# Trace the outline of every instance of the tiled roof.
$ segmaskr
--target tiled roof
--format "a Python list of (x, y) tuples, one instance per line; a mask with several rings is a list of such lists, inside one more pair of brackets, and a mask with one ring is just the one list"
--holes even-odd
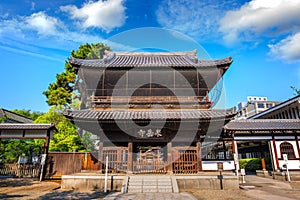
[(0, 123), (0, 130), (10, 130), (14, 129), (23, 130), (49, 130), (49, 129), (53, 130), (56, 128), (53, 125), (49, 124), (29, 124), (13, 123)]
[(74, 65), (86, 67), (139, 67), (221, 67), (228, 68), (233, 61), (230, 56), (226, 58), (218, 60), (199, 60), (196, 54), (196, 51), (192, 51), (190, 52), (157, 52), (153, 53), (147, 52), (108, 52), (103, 59), (95, 59), (91, 60), (85, 59), (70, 58), (69, 62)]
[(300, 119), (255, 119), (251, 120), (233, 120), (224, 126), (225, 131), (265, 131), (269, 130), (278, 131), (282, 130), (285, 131), (290, 130), (288, 131), (295, 130), (300, 130)]
[(31, 123), (33, 122), (32, 119), (28, 118), (23, 116), (7, 110), (2, 108), (0, 108), (0, 119), (1, 117), (5, 117), (8, 119), (4, 120), (8, 122), (23, 123)]
[(233, 110), (100, 110), (80, 110), (76, 111), (70, 110), (65, 110), (63, 114), (67, 117), (72, 119), (79, 120), (125, 120), (129, 119), (133, 120), (154, 119), (173, 119), (180, 120), (178, 119), (186, 120), (193, 119), (191, 120), (200, 119), (207, 119), (218, 118), (233, 117), (235, 114)]

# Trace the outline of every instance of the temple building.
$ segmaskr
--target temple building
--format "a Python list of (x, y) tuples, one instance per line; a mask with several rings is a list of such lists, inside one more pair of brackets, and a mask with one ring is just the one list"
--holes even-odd
[(236, 152), (236, 144), (230, 136), (223, 131), (223, 126), (231, 120), (236, 113), (234, 109), (220, 110), (212, 108), (215, 103), (209, 97), (209, 93), (231, 65), (232, 61), (231, 57), (218, 60), (202, 60), (198, 58), (195, 51), (189, 52), (106, 52), (102, 59), (85, 60), (71, 57), (69, 61), (78, 74), (78, 86), (82, 102), (80, 110), (65, 110), (64, 115), (82, 129), (100, 136), (98, 158), (100, 165), (98, 170), (103, 170), (106, 156), (109, 161), (109, 171), (114, 172), (141, 173), (160, 173), (193, 174), (203, 171), (217, 171), (217, 162), (222, 162), (225, 170), (233, 171), (236, 167), (233, 156)]

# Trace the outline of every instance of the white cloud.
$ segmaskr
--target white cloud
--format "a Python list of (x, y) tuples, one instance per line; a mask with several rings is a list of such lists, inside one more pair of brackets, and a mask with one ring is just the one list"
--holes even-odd
[(277, 58), (290, 61), (300, 61), (300, 32), (297, 33), (297, 34), (290, 36), (286, 38), (275, 44), (272, 44), (268, 45), (270, 49), (270, 55), (274, 56)]
[(162, 25), (163, 27), (181, 32), (190, 36), (196, 37), (201, 40), (205, 40), (207, 38), (217, 37), (218, 23), (220, 18), (225, 15), (225, 11), (229, 9), (229, 7), (233, 8), (237, 6), (236, 0), (219, 1), (217, 0), (185, 0), (187, 1), (181, 0), (182, 1), (174, 0), (165, 0), (161, 2), (161, 3), (156, 13), (158, 23)]
[(277, 36), (282, 34), (286, 34), (300, 30), (300, 0), (253, 0), (247, 3), (238, 10), (234, 11), (229, 11), (220, 21), (220, 30), (224, 36), (224, 40), (229, 43), (233, 43), (250, 40), (259, 36)]
[(55, 35), (60, 27), (64, 26), (63, 25), (58, 19), (47, 15), (43, 12), (37, 12), (39, 13), (34, 13), (30, 16), (25, 18), (25, 21), (29, 27), (30, 27), (38, 32), (38, 34), (43, 35)]
[(108, 32), (115, 28), (120, 27), (124, 24), (126, 19), (125, 10), (126, 9), (123, 4), (124, 0), (109, 0), (105, 1), (100, 0), (96, 2), (88, 1), (90, 2), (86, 3), (80, 8), (78, 8), (74, 5), (69, 5), (60, 7), (61, 10), (70, 14), (71, 18), (76, 20), (77, 18), (79, 21), (79, 26), (86, 28), (93, 27), (100, 28)]

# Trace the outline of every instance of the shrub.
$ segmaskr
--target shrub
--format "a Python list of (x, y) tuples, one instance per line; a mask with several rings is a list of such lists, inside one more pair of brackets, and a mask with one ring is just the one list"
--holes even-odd
[(244, 159), (240, 159), (239, 162), (241, 170), (243, 167), (246, 171), (251, 172), (255, 172), (256, 170), (260, 170), (262, 169), (261, 160), (260, 158), (248, 158)]

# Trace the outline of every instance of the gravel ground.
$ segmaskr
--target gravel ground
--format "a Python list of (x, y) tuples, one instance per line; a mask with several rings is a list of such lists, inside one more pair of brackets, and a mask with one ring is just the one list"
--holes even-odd
[[(60, 181), (45, 181), (41, 182), (32, 179), (4, 178), (0, 178), (0, 199), (38, 199), (42, 200), (55, 199), (103, 199), (106, 195), (97, 191), (86, 191), (64, 190), (60, 189)], [(240, 189), (232, 190), (191, 190), (186, 192), (188, 192), (196, 197), (196, 199), (203, 200), (209, 199), (210, 200), (231, 200), (235, 199), (244, 200), (256, 199), (269, 200), (267, 199), (274, 200), (278, 199), (283, 200), (300, 199), (300, 182), (289, 184), (285, 182), (275, 181), (271, 179), (260, 178), (253, 176), (251, 181), (249, 176), (248, 184), (256, 187), (253, 189), (248, 189), (244, 190)]]
[(245, 190), (238, 189), (236, 190), (195, 190), (187, 191), (194, 195), (197, 199), (202, 200), (213, 200), (211, 199), (218, 200), (237, 200), (235, 199), (242, 200), (252, 200), (253, 198), (247, 196)]
[[(40, 182), (36, 180), (29, 179), (7, 178), (5, 179), (0, 179), (0, 199), (102, 199), (106, 196), (103, 193), (95, 191), (84, 191), (64, 190), (60, 189), (60, 181), (46, 181)], [(216, 190), (192, 190), (188, 192), (194, 195), (198, 199), (216, 199), (225, 200), (236, 199), (237, 195), (241, 200), (249, 200), (252, 198), (247, 198), (244, 190), (222, 190), (224, 191)]]

